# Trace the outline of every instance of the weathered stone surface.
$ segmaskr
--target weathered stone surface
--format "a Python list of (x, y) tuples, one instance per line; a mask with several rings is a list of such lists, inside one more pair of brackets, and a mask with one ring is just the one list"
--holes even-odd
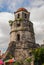
[[(34, 33), (33, 24), (29, 19), (29, 14), (31, 14), (24, 11), (22, 11), (20, 12), (15, 13), (15, 19), (11, 26), (10, 37), (10, 41), (9, 46), (5, 54), (5, 57), (3, 58), (11, 58), (11, 56), (15, 58), (17, 60), (24, 60), (28, 57), (30, 56), (30, 51), (31, 47), (33, 50), (36, 46), (35, 41), (35, 37)], [(17, 18), (19, 13), (20, 16), (21, 17)], [(25, 15), (26, 13), (26, 17), (25, 19)]]

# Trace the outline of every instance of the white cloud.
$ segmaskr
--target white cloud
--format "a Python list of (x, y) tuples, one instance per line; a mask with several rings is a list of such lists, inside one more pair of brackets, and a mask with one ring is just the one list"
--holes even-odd
[(17, 8), (18, 7), (22, 6), (20, 5), (25, 1), (23, 0), (8, 0), (7, 4), (8, 8), (8, 10), (11, 10), (11, 12), (14, 12)]
[(34, 7), (39, 7), (43, 5), (44, 5), (44, 0), (31, 0), (31, 6)]
[(31, 15), (33, 12), (33, 15), (31, 17), (32, 19), (37, 21), (42, 20), (44, 20), (44, 6), (42, 6), (38, 8), (32, 8), (31, 11)]
[(7, 21), (12, 20), (14, 20), (14, 15), (11, 13), (5, 12), (1, 12), (0, 15), (0, 50), (1, 48), (3, 52), (3, 47), (4, 49), (7, 48), (9, 41), (9, 35), (10, 31), (9, 22)]
[(33, 8), (29, 11), (31, 11), (30, 18), (30, 20), (33, 22), (34, 26), (35, 33), (36, 41), (37, 43), (42, 44), (44, 39), (44, 6), (42, 6), (38, 8)]
[(0, 37), (3, 37), (4, 36), (1, 29), (0, 30)]

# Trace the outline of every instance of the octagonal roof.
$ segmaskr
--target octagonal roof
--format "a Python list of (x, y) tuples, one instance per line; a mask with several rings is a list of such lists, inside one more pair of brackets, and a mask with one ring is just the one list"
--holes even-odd
[(29, 13), (27, 10), (28, 9), (23, 8), (19, 8), (16, 12), (13, 13), (16, 13), (22, 11)]

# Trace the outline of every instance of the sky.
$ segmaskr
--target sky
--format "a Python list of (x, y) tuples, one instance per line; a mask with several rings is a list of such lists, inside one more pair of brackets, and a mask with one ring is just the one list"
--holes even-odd
[(27, 9), (30, 13), (30, 20), (32, 21), (34, 29), (35, 35), (35, 37), (36, 43), (41, 44), (39, 45), (43, 44), (44, 36), (44, 0), (0, 0), (0, 49), (2, 52), (3, 54), (5, 52), (7, 48), (10, 41), (9, 42), (10, 37), (9, 32), (10, 34), (10, 29), (9, 22), (8, 21), (10, 20), (14, 20), (14, 12), (18, 10), (16, 9), (23, 7)]

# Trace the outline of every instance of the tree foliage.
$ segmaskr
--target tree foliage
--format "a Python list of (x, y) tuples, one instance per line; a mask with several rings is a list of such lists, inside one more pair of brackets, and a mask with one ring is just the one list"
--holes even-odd
[(13, 64), (16, 65), (21, 65), (19, 61), (18, 63), (17, 61)]
[(33, 52), (35, 60), (35, 65), (42, 65), (44, 62), (44, 48), (39, 48), (33, 51)]

